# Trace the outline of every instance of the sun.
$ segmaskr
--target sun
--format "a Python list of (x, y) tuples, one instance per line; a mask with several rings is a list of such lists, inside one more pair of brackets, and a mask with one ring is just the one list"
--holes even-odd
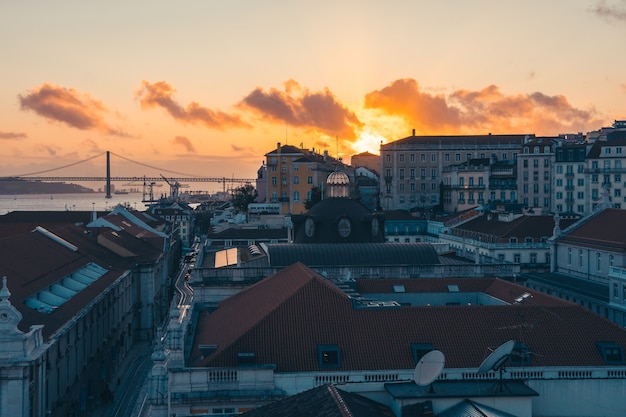
[(377, 155), (380, 148), (381, 143), (387, 142), (387, 139), (381, 135), (375, 132), (368, 130), (364, 130), (359, 133), (357, 139), (350, 145), (356, 153), (369, 152)]

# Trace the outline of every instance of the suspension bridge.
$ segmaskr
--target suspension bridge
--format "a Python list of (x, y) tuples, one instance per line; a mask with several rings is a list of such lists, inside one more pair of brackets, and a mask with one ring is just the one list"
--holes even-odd
[[(105, 183), (106, 198), (112, 198), (112, 182), (120, 182), (143, 186), (144, 200), (148, 201), (153, 200), (153, 187), (162, 186), (161, 182), (167, 183), (170, 187), (171, 197), (177, 197), (180, 188), (187, 188), (189, 183), (217, 183), (221, 185), (224, 192), (242, 185), (253, 183), (256, 179), (219, 177), (209, 177), (192, 175), (161, 168), (136, 161), (109, 151), (106, 151), (85, 159), (61, 166), (45, 170), (12, 176), (0, 177), (0, 181), (5, 180), (17, 180), (51, 182), (96, 182)], [(56, 172), (65, 171), (69, 168), (89, 163), (93, 165), (92, 161), (104, 156), (106, 154), (106, 175), (67, 174), (63, 175), (51, 175)], [(133, 165), (159, 172), (159, 175), (151, 174), (145, 175), (111, 175), (111, 155)], [(167, 173), (167, 177), (160, 173)]]

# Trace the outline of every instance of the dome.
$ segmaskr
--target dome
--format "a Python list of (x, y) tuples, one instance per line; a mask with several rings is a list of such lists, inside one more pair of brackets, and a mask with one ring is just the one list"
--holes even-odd
[(344, 172), (339, 171), (335, 171), (330, 174), (326, 179), (327, 195), (329, 197), (341, 197), (345, 198), (349, 197), (350, 179), (348, 175)]
[(349, 177), (348, 176), (345, 172), (337, 171), (332, 173), (327, 177), (326, 184), (329, 185), (349, 185), (350, 181)]

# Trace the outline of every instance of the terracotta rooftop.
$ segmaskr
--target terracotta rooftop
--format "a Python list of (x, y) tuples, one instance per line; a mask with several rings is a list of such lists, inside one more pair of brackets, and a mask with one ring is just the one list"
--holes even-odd
[[(602, 211), (585, 221), (581, 221), (581, 225), (559, 237), (558, 242), (571, 243), (588, 247), (594, 247), (611, 248), (612, 251), (626, 251), (626, 235), (623, 230), (626, 230), (626, 210), (609, 208)], [(561, 230), (566, 228), (561, 224)]]
[[(8, 288), (11, 293), (10, 302), (19, 310), (23, 317), (18, 327), (23, 331), (28, 331), (31, 325), (44, 324), (43, 332), (44, 338), (48, 337), (78, 313), (92, 300), (100, 294), (126, 271), (132, 267), (132, 261), (121, 258), (99, 244), (85, 232), (85, 229), (71, 224), (46, 224), (45, 229), (76, 247), (75, 251), (36, 231), (28, 231), (0, 238), (0, 276), (6, 276)], [(51, 313), (47, 314), (26, 306), (24, 302), (27, 298), (46, 288), (90, 263), (95, 264), (108, 270), (103, 276), (78, 293)]]
[[(610, 342), (626, 349), (626, 331), (615, 324), (575, 304), (531, 302), (514, 305), (472, 305), (433, 307), (388, 307), (356, 308), (352, 299), (333, 284), (301, 263), (296, 263), (226, 299), (212, 312), (205, 310), (199, 313), (194, 341), (190, 356), (190, 366), (237, 367), (239, 353), (254, 353), (257, 364), (274, 364), (276, 372), (286, 372), (412, 369), (415, 365), (411, 344), (428, 344), (446, 354), (446, 368), (477, 368), (493, 349), (512, 339), (523, 342), (532, 354), (532, 366), (606, 366), (596, 342)], [(320, 363), (317, 354), (318, 345), (335, 345), (341, 354), (340, 367), (328, 369)], [(506, 298), (520, 290), (518, 286), (494, 281), (488, 287), (488, 291)], [(216, 350), (203, 356), (200, 345), (213, 345)]]
[[(455, 229), (471, 231), (493, 235), (503, 238), (516, 237), (521, 240), (526, 237), (539, 238), (543, 237), (548, 238), (552, 236), (555, 224), (554, 220), (554, 216), (548, 215), (531, 216), (523, 215), (510, 222), (498, 220), (497, 215), (484, 214), (473, 219), (456, 227)], [(578, 219), (568, 218), (560, 219), (560, 226), (561, 230), (576, 222)]]

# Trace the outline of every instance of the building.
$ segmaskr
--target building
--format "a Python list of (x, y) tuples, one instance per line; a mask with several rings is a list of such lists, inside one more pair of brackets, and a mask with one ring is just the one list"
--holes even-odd
[[(473, 159), (491, 159), (507, 166), (502, 170), (491, 171), (496, 180), (500, 176), (504, 179), (515, 178), (517, 173), (514, 163), (523, 143), (535, 136), (526, 134), (508, 135), (429, 136), (415, 136), (415, 129), (413, 135), (381, 146), (380, 155), (381, 195), (383, 210), (423, 208), (431, 208), (441, 204), (441, 186), (444, 167), (461, 163)], [(507, 201), (516, 200), (508, 181), (505, 188), (495, 183), (494, 190), (505, 191), (504, 197), (499, 191), (493, 198)]]
[[(456, 250), (458, 256), (470, 259), (479, 264), (490, 263), (509, 263), (519, 265), (522, 271), (549, 271), (551, 263), (551, 249), (548, 240), (554, 234), (555, 220), (551, 215), (531, 215), (508, 213), (502, 213), (487, 211), (447, 230), (448, 233), (442, 233), (439, 237), (439, 242), (448, 244), (451, 249)], [(564, 226), (573, 224), (578, 218), (569, 218), (560, 220)]]
[(369, 152), (364, 152), (350, 156), (351, 157), (350, 165), (356, 169), (362, 167), (374, 172), (379, 173), (380, 169), (380, 156), (376, 155)]
[(115, 386), (111, 376), (135, 342), (152, 339), (156, 327), (169, 311), (169, 278), (176, 246), (167, 234), (167, 224), (119, 206), (112, 212), (98, 217), (98, 213), (14, 212), (0, 217), (0, 276), (4, 277), (0, 297), (0, 416), (64, 416), (87, 411), (107, 388)]
[(528, 287), (574, 302), (626, 328), (626, 280), (625, 259), (626, 241), (622, 232), (626, 226), (626, 211), (617, 209), (600, 207), (593, 213), (568, 226), (562, 224), (562, 219), (555, 230), (555, 234), (549, 241), (551, 248), (551, 273), (541, 274), (527, 274), (522, 277)]
[(486, 203), (485, 197), (489, 196), (487, 189), (490, 185), (490, 161), (487, 157), (483, 159), (471, 159), (459, 164), (452, 165), (443, 168), (442, 177), (442, 207), (444, 212), (452, 212), (463, 211), (477, 207)]
[(536, 137), (531, 139), (526, 140), (522, 146), (522, 150), (517, 157), (517, 174), (518, 184), (517, 189), (518, 195), (517, 202), (521, 203), (525, 208), (530, 208), (538, 214), (548, 214), (554, 212), (552, 205), (552, 197), (553, 191), (552, 186), (553, 166), (555, 158), (555, 148), (559, 142), (557, 137)]
[[(341, 384), (341, 390), (360, 395), (389, 408), (399, 417), (407, 406), (424, 407), (426, 402), (435, 415), (471, 402), (487, 404), (500, 412), (518, 416), (622, 416), (626, 410), (626, 405), (618, 399), (626, 387), (626, 330), (576, 305), (500, 279), (360, 279), (346, 282), (345, 290), (299, 262), (218, 303), (195, 304), (192, 314), (172, 315), (167, 334), (192, 343), (175, 343), (158, 355), (150, 384), (152, 415), (212, 414), (227, 408), (234, 413), (244, 412), (328, 384)], [(434, 349), (445, 354), (445, 366), (429, 388), (414, 384), (414, 370), (419, 360)], [(512, 344), (505, 371), (479, 371), (492, 351), (505, 343)], [(175, 329), (191, 329), (193, 334), (180, 335)], [(168, 390), (164, 396), (155, 393), (162, 389)], [(470, 332), (466, 323), (473, 323)]]
[(282, 206), (281, 212), (285, 214), (290, 213), (300, 214), (305, 211), (305, 202), (312, 199), (312, 190), (316, 187), (322, 191), (327, 177), (332, 172), (339, 169), (354, 177), (352, 170), (341, 161), (330, 156), (326, 150), (321, 154), (308, 150), (289, 145), (283, 145), (279, 142), (276, 149), (266, 154), (267, 168), (267, 196), (265, 202), (271, 203), (280, 202)]

